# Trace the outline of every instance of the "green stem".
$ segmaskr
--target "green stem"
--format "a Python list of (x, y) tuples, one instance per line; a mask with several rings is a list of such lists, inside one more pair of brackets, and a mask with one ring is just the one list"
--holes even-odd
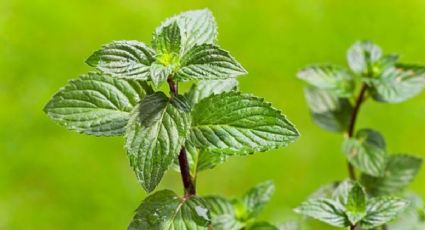
[[(182, 146), (178, 157), (181, 176), (184, 188), (184, 195), (186, 198), (191, 196), (196, 195), (196, 186), (193, 179), (190, 174), (189, 164), (188, 162), (186, 150), (184, 146)], [(167, 79), (168, 85), (169, 83), (170, 93), (172, 97), (179, 95), (178, 94), (178, 85), (177, 83), (173, 81), (172, 77), (171, 76)]]

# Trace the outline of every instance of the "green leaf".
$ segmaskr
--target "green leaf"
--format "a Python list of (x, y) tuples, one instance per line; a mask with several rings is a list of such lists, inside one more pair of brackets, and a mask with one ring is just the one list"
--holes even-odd
[(188, 99), (190, 103), (190, 104), (194, 105), (196, 104), (204, 98), (205, 98), (213, 94), (219, 94), (225, 92), (229, 92), (238, 88), (238, 81), (235, 79), (227, 79), (225, 80), (202, 80), (197, 83), (198, 84), (193, 84), (188, 93), (185, 95)]
[(275, 189), (274, 185), (272, 181), (268, 181), (261, 183), (256, 186), (248, 191), (242, 198), (242, 202), (245, 206), (248, 214), (248, 219), (251, 218), (258, 216), (259, 213), (263, 208), (269, 201), (275, 190)]
[(222, 163), (227, 159), (227, 155), (222, 153), (216, 152), (210, 152), (206, 150), (201, 150), (188, 143), (185, 144), (188, 155), (187, 154), (189, 165), (190, 170), (192, 176), (195, 178), (197, 173), (204, 170), (211, 169), (218, 165)]
[(347, 217), (353, 226), (354, 225), (358, 223), (366, 214), (366, 195), (362, 187), (357, 183), (355, 183), (353, 187), (351, 189), (349, 193), (347, 198), (347, 202), (345, 206)]
[(390, 103), (397, 103), (405, 101), (417, 95), (422, 92), (425, 87), (425, 67), (421, 66), (399, 64), (387, 69), (377, 78), (368, 79), (367, 82), (370, 88), (369, 90), (374, 100), (381, 102)]
[(338, 184), (338, 185), (332, 194), (332, 199), (338, 201), (341, 205), (345, 207), (347, 205), (350, 192), (353, 188), (354, 187), (354, 183), (350, 180), (345, 180)]
[(303, 203), (293, 211), (297, 212), (296, 213), (308, 216), (334, 226), (339, 227), (346, 227), (350, 225), (350, 223), (347, 217), (344, 212), (344, 207), (339, 204), (339, 203), (334, 201), (330, 199), (323, 198), (321, 199), (312, 199), (307, 201)]
[(352, 111), (352, 106), (349, 100), (345, 98), (340, 98), (326, 91), (311, 87), (305, 89), (305, 95), (314, 122), (320, 127), (329, 131), (338, 132), (343, 132), (347, 130), (347, 129)]
[[(153, 46), (160, 55), (170, 55), (172, 54), (179, 55), (181, 43), (181, 34), (180, 29), (177, 23), (173, 22), (168, 25), (161, 28), (162, 29), (154, 33), (153, 43), (152, 41)], [(164, 64), (170, 64), (168, 63), (161, 63)]]
[(326, 90), (331, 92), (337, 96), (344, 97), (349, 97), (353, 95), (354, 83), (352, 75), (345, 69), (341, 67), (332, 65), (313, 65), (303, 69), (298, 73), (298, 77), (311, 85), (320, 89)]
[(392, 220), (404, 210), (410, 203), (406, 200), (401, 198), (391, 197), (376, 197), (378, 198), (373, 198), (368, 201), (367, 208), (367, 215), (362, 219), (361, 224), (362, 229), (371, 229), (384, 224)]
[(204, 99), (194, 106), (192, 113), (192, 126), (190, 134), (190, 142), (199, 148), (214, 151), (224, 152), (230, 154), (246, 154), (258, 151), (264, 151), (288, 145), (297, 139), (299, 134), (290, 121), (276, 109), (272, 108), (270, 104), (259, 98), (247, 94), (243, 94), (236, 92), (229, 92), (210, 96)]
[(354, 44), (348, 51), (348, 55), (347, 56), (349, 65), (353, 72), (360, 74), (368, 75), (373, 73), (373, 65), (380, 59), (382, 55), (382, 51), (380, 47), (376, 45), (369, 41), (359, 41)]
[(99, 50), (92, 54), (86, 61), (88, 65), (95, 67), (102, 72), (111, 75), (115, 77), (135, 79), (148, 80), (149, 76), (149, 67), (155, 60), (155, 51), (143, 43), (136, 41), (115, 41), (106, 45), (105, 45)]
[(387, 230), (421, 230), (425, 229), (424, 207), (423, 200), (415, 194), (408, 194), (406, 198), (410, 201), (408, 206), (402, 214), (400, 214), (397, 220), (387, 225)]
[(246, 225), (238, 220), (237, 220), (233, 205), (230, 201), (224, 198), (217, 196), (208, 196), (204, 197), (207, 207), (210, 212), (211, 216), (211, 223), (215, 230), (239, 230)]
[(158, 31), (162, 30), (162, 28), (176, 21), (180, 28), (181, 34), (181, 54), (185, 53), (189, 50), (196, 45), (207, 44), (214, 44), (216, 41), (218, 32), (217, 31), (217, 26), (214, 18), (211, 12), (208, 9), (187, 11), (176, 16), (170, 18), (165, 21), (157, 30)]
[(369, 129), (363, 129), (358, 131), (354, 137), (345, 140), (343, 146), (343, 150), (351, 164), (352, 164), (358, 168), (363, 172), (367, 174), (375, 176), (379, 176), (383, 175), (385, 168), (385, 162), (387, 154), (385, 148), (386, 148), (384, 139), (381, 134), (376, 131)]
[(190, 118), (188, 114), (179, 110), (172, 105), (166, 95), (161, 92), (158, 92), (153, 94), (146, 96), (140, 105), (134, 111), (133, 117), (128, 126), (126, 133), (126, 142), (125, 146), (128, 152), (130, 163), (144, 189), (148, 192), (152, 191), (157, 186), (165, 172), (178, 154), (188, 132), (190, 124)]
[(180, 198), (173, 192), (169, 190), (162, 190), (148, 196), (138, 208), (134, 217), (127, 230), (172, 230), (176, 229), (183, 230), (207, 230), (210, 222), (209, 214), (205, 204), (205, 201), (199, 197), (193, 196), (189, 198)]
[(267, 222), (263, 221), (259, 222), (254, 223), (252, 226), (251, 226), (246, 229), (248, 230), (280, 230), (277, 227)]
[(195, 46), (185, 54), (182, 58), (180, 63), (181, 67), (176, 76), (179, 80), (183, 81), (194, 80), (217, 80), (221, 79), (234, 78), (247, 73), (245, 69), (226, 51), (214, 45), (208, 44), (204, 44)]
[(172, 73), (173, 71), (173, 66), (171, 65), (165, 66), (161, 64), (159, 64), (153, 63), (150, 67), (150, 73), (151, 79), (155, 87), (158, 88), (163, 84)]
[(382, 177), (375, 177), (363, 174), (361, 179), (362, 183), (366, 187), (366, 191), (371, 194), (376, 196), (379, 195), (388, 195), (396, 193), (401, 191), (407, 187), (414, 179), (419, 171), (422, 164), (422, 159), (413, 156), (405, 155), (390, 155), (387, 160), (385, 168), (385, 172)]
[(142, 99), (145, 94), (139, 81), (113, 78), (99, 73), (90, 73), (86, 75), (83, 75), (78, 79), (71, 81), (57, 93), (53, 97), (44, 108), (44, 110), (48, 116), (59, 124), (71, 130), (81, 133), (99, 136), (108, 136), (123, 135), (130, 116), (130, 113), (135, 105)]

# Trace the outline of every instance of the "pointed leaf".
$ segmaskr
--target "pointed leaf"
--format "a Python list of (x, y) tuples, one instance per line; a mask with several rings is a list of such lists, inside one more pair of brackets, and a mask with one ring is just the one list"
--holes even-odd
[(53, 97), (43, 109), (49, 117), (61, 125), (71, 130), (81, 133), (99, 136), (108, 136), (123, 135), (126, 126), (130, 117), (130, 113), (139, 101), (143, 98), (144, 94), (141, 83), (135, 80), (127, 80), (114, 78), (98, 73), (91, 73), (82, 76), (78, 79), (71, 81), (57, 93)]
[(373, 198), (368, 201), (367, 208), (367, 215), (362, 219), (361, 224), (362, 229), (371, 229), (384, 224), (394, 219), (408, 206), (409, 202), (405, 199), (393, 197), (379, 197), (377, 198)]
[(215, 230), (239, 230), (246, 225), (242, 223), (236, 219), (236, 215), (232, 203), (228, 200), (224, 198), (217, 196), (208, 196), (203, 198), (207, 205), (208, 210), (210, 210), (211, 216), (211, 223)]
[(150, 77), (155, 87), (158, 88), (164, 83), (171, 74), (173, 71), (173, 66), (171, 65), (165, 66), (161, 64), (159, 64), (153, 63), (150, 67)]
[(362, 219), (366, 214), (366, 195), (362, 187), (357, 183), (355, 183), (353, 187), (351, 189), (348, 195), (347, 202), (345, 206), (347, 216), (352, 225), (354, 225)]
[(99, 50), (92, 54), (86, 61), (87, 64), (98, 69), (104, 73), (109, 74), (115, 77), (135, 79), (148, 80), (149, 76), (149, 66), (155, 61), (155, 51), (143, 43), (136, 41), (114, 41), (112, 43), (105, 45)]
[(297, 139), (299, 133), (286, 117), (262, 99), (247, 94), (243, 94), (235, 92), (229, 92), (218, 95), (213, 95), (204, 99), (194, 106), (192, 113), (193, 122), (190, 134), (190, 140), (196, 147), (213, 151), (225, 152), (229, 154), (246, 154), (258, 151), (264, 151), (288, 145)]
[(172, 163), (174, 159), (178, 154), (187, 134), (190, 123), (190, 119), (188, 114), (179, 110), (172, 105), (166, 95), (161, 92), (158, 92), (145, 97), (140, 106), (135, 109), (133, 117), (129, 124), (126, 134), (126, 147), (130, 159), (130, 163), (134, 170), (140, 182), (146, 191), (150, 192), (157, 186), (165, 172)]
[(352, 106), (347, 98), (339, 98), (326, 91), (310, 87), (305, 89), (305, 96), (307, 100), (313, 120), (320, 127), (329, 131), (338, 132), (343, 132), (347, 129), (352, 110)]
[(399, 64), (395, 66), (387, 69), (377, 78), (368, 79), (367, 83), (368, 83), (370, 87), (370, 91), (372, 96), (376, 101), (390, 103), (397, 103), (405, 101), (417, 95), (422, 92), (425, 87), (425, 67), (421, 66)]
[(261, 183), (256, 186), (248, 191), (242, 198), (242, 202), (245, 204), (248, 214), (248, 218), (251, 218), (256, 217), (263, 208), (269, 201), (275, 190), (275, 189), (274, 185), (272, 181), (267, 181), (262, 183)]
[(138, 208), (134, 217), (127, 230), (172, 230), (176, 229), (183, 230), (207, 230), (210, 220), (208, 209), (206, 209), (205, 201), (198, 197), (193, 196), (189, 198), (180, 198), (173, 192), (169, 190), (162, 190), (148, 196)]
[(372, 69), (374, 64), (380, 59), (382, 55), (382, 51), (380, 47), (376, 45), (369, 41), (359, 41), (354, 44), (348, 51), (348, 63), (353, 72), (361, 74), (368, 74), (372, 73)]
[(298, 77), (313, 86), (331, 92), (337, 96), (344, 97), (349, 97), (353, 95), (354, 83), (352, 75), (345, 69), (341, 67), (332, 65), (313, 65), (303, 69), (298, 73)]
[(383, 175), (385, 168), (386, 152), (385, 147), (385, 143), (384, 139), (381, 134), (376, 131), (369, 129), (362, 129), (356, 133), (355, 137), (345, 140), (343, 146), (343, 150), (351, 164), (352, 164), (358, 168), (363, 172), (367, 174), (375, 176), (379, 176)]
[(211, 12), (208, 9), (187, 11), (166, 20), (157, 30), (158, 31), (162, 30), (162, 28), (176, 21), (180, 28), (181, 32), (181, 54), (185, 53), (189, 50), (196, 45), (207, 44), (215, 44), (217, 37), (217, 26), (214, 18)]
[(194, 105), (196, 104), (204, 98), (205, 98), (213, 94), (219, 94), (225, 92), (229, 92), (238, 88), (238, 81), (235, 79), (227, 79), (225, 80), (202, 80), (192, 86), (187, 94), (185, 95), (188, 99), (191, 104)]
[(247, 73), (245, 69), (226, 51), (214, 45), (208, 44), (204, 44), (195, 46), (184, 55), (181, 60), (181, 68), (178, 72), (176, 77), (181, 81), (196, 80), (217, 80), (221, 79), (234, 78)]
[(310, 217), (321, 221), (336, 227), (346, 227), (350, 225), (349, 221), (344, 212), (344, 208), (337, 202), (333, 201), (334, 200), (323, 198), (325, 199), (312, 199), (305, 202), (298, 207), (294, 211), (299, 214), (305, 215)]
[(382, 177), (375, 177), (363, 174), (362, 177), (362, 184), (364, 184), (368, 193), (376, 196), (379, 195), (388, 195), (396, 193), (401, 191), (407, 187), (414, 179), (419, 171), (422, 164), (422, 159), (413, 156), (405, 155), (390, 155), (386, 163), (385, 172)]
[[(160, 55), (163, 54), (167, 55), (174, 54), (178, 55), (180, 51), (181, 39), (181, 34), (180, 29), (177, 23), (173, 22), (168, 25), (161, 28), (162, 29), (158, 31), (154, 34), (153, 45), (153, 46)], [(162, 63), (165, 64), (167, 63)]]
[(186, 148), (188, 155), (189, 166), (191, 173), (192, 176), (196, 176), (196, 172), (197, 173), (204, 170), (211, 169), (218, 165), (222, 163), (227, 159), (227, 155), (222, 153), (216, 152), (210, 152), (207, 150), (202, 150), (198, 149), (190, 144), (186, 144)]

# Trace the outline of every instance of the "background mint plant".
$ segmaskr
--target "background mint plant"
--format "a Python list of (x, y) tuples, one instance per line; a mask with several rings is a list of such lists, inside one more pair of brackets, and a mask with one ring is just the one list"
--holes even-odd
[[(314, 121), (321, 127), (329, 131), (344, 133), (345, 138), (342, 148), (348, 162), (349, 179), (325, 186), (315, 193), (305, 202), (295, 209), (296, 212), (322, 221), (337, 227), (348, 227), (352, 229), (376, 229), (379, 225), (384, 229), (424, 229), (424, 208), (419, 198), (415, 195), (412, 203), (410, 196), (403, 193), (404, 189), (413, 181), (421, 166), (422, 162), (420, 158), (403, 153), (399, 154), (389, 154), (386, 148), (386, 143), (383, 137), (378, 131), (367, 128), (355, 130), (356, 121), (361, 105), (369, 98), (381, 103), (397, 103), (405, 101), (419, 94), (425, 88), (425, 66), (398, 63), (398, 55), (393, 54), (387, 55), (383, 54), (380, 47), (368, 41), (358, 41), (348, 51), (348, 62), (350, 69), (334, 65), (312, 65), (301, 70), (298, 74), (299, 78), (309, 83), (309, 87), (304, 91)], [(403, 212), (397, 222), (386, 224)], [(356, 85), (359, 85), (359, 93), (355, 95)]]
[[(246, 73), (245, 69), (226, 51), (217, 45), (217, 28), (212, 14), (207, 10), (198, 10), (183, 13), (165, 20), (155, 31), (150, 45), (137, 41), (115, 41), (104, 46), (87, 59), (87, 63), (97, 69), (71, 81), (57, 93), (53, 97), (44, 109), (48, 116), (61, 125), (76, 132), (99, 136), (124, 136), (126, 148), (131, 165), (142, 187), (149, 193), (154, 191), (167, 170), (171, 167), (176, 168), (181, 173), (184, 190), (182, 197), (169, 190), (158, 191), (148, 196), (138, 208), (129, 229), (204, 229), (211, 228), (220, 229), (221, 218), (213, 218), (211, 223), (210, 215), (215, 216), (218, 211), (212, 207), (214, 199), (196, 196), (196, 181), (197, 173), (223, 163), (228, 157), (251, 154), (285, 146), (297, 139), (299, 133), (288, 119), (261, 98), (238, 91), (238, 83), (235, 78)], [(272, 185), (266, 182), (246, 194), (227, 215), (235, 214), (235, 218), (243, 229), (255, 218), (261, 208), (268, 200)], [(179, 82), (197, 81), (186, 94), (179, 91)], [(161, 87), (164, 83), (168, 84), (169, 94)], [(265, 226), (270, 224), (256, 223), (252, 226)], [(223, 197), (223, 205), (230, 207)]]

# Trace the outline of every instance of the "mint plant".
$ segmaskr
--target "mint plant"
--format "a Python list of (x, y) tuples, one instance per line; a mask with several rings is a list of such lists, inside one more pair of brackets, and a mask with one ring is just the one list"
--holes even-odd
[[(283, 147), (296, 140), (299, 134), (295, 127), (283, 114), (261, 98), (239, 92), (236, 77), (246, 74), (246, 70), (226, 51), (217, 45), (217, 26), (209, 10), (197, 10), (182, 13), (166, 20), (154, 31), (151, 45), (137, 41), (115, 41), (105, 45), (89, 57), (86, 62), (96, 70), (71, 81), (52, 97), (44, 109), (48, 116), (61, 125), (76, 132), (98, 136), (124, 136), (126, 149), (130, 163), (139, 182), (146, 192), (150, 193), (154, 191), (169, 168), (176, 168), (181, 174), (185, 194), (181, 196), (170, 190), (158, 191), (149, 195), (139, 207), (128, 229), (134, 230), (143, 229), (243, 229), (247, 221), (253, 219), (267, 200), (272, 187), (269, 183), (256, 188), (240, 201), (235, 212), (226, 201), (214, 203), (212, 198), (204, 198), (196, 195), (196, 179), (199, 172), (213, 167), (224, 162), (228, 157), (245, 155)], [(209, 218), (217, 213), (214, 204), (223, 205), (228, 208), (230, 213), (237, 213), (235, 219), (239, 224), (234, 228), (220, 227), (221, 218)], [(196, 81), (188, 91), (182, 94), (179, 90), (179, 83)], [(162, 87), (166, 82), (170, 93)], [(239, 210), (245, 210), (241, 220)]]
[[(368, 41), (358, 41), (348, 51), (348, 59), (349, 69), (334, 65), (314, 65), (306, 67), (298, 73), (298, 77), (309, 84), (305, 91), (305, 95), (314, 121), (322, 128), (329, 131), (343, 133), (345, 138), (341, 149), (347, 158), (349, 179), (325, 186), (315, 193), (305, 202), (295, 209), (295, 212), (314, 218), (337, 227), (355, 229), (377, 229), (378, 225), (385, 229), (399, 230), (424, 229), (424, 208), (421, 202), (409, 202), (408, 196), (403, 193), (406, 187), (413, 181), (421, 166), (422, 162), (420, 158), (406, 154), (388, 154), (384, 138), (378, 131), (367, 128), (356, 130), (355, 125), (361, 105), (369, 98), (382, 103), (397, 103), (405, 101), (419, 94), (425, 88), (425, 66), (398, 63), (398, 56), (394, 54), (384, 55), (380, 47)], [(404, 214), (395, 222), (388, 223), (398, 217), (400, 213)], [(357, 84), (360, 92), (355, 96)]]

